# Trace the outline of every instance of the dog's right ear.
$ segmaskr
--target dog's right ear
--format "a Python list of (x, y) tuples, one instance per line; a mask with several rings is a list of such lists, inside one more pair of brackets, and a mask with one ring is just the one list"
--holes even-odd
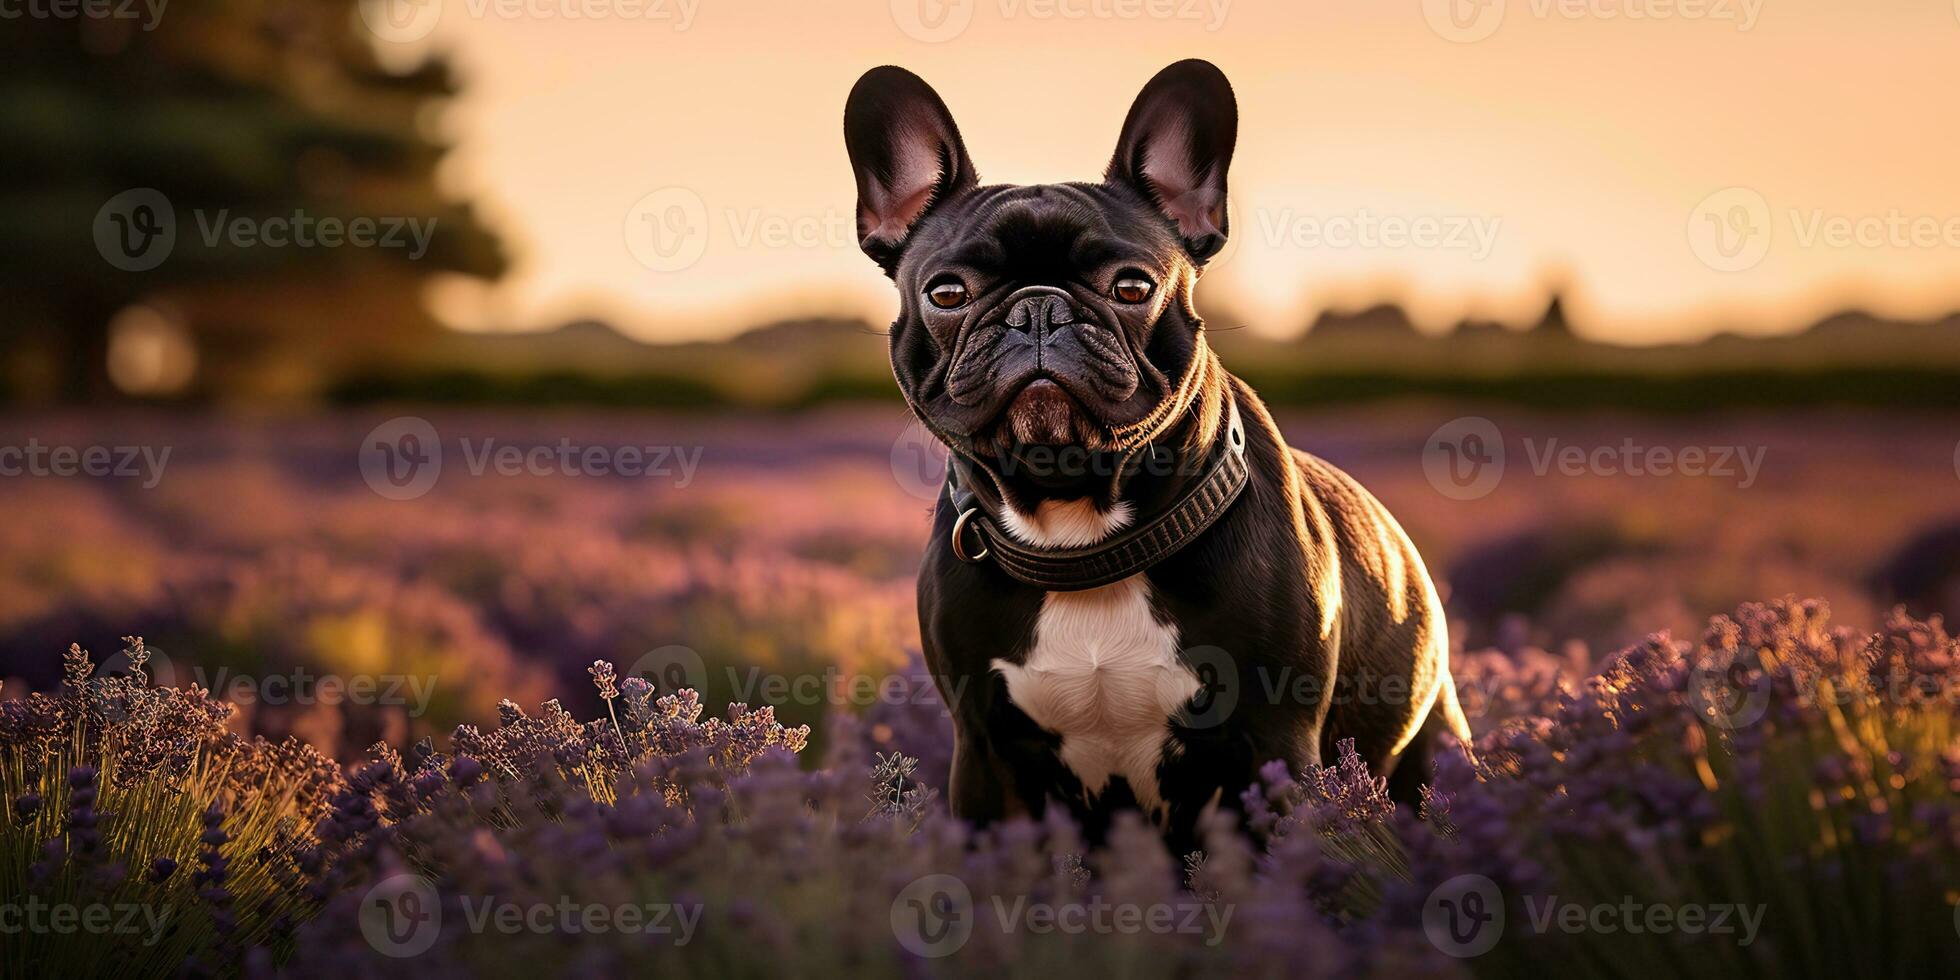
[(861, 248), (892, 276), (905, 241), (916, 224), (931, 208), (956, 192), (977, 186), (978, 179), (950, 112), (935, 91), (915, 74), (892, 65), (867, 71), (852, 89), (845, 108), (844, 135), (858, 190), (857, 226)]

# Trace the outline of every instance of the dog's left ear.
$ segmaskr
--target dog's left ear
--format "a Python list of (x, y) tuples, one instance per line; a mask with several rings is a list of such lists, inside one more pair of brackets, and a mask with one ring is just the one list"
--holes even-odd
[(1189, 59), (1162, 69), (1142, 90), (1128, 113), (1105, 180), (1131, 186), (1156, 205), (1175, 226), (1189, 253), (1201, 263), (1223, 249), (1228, 232), (1225, 181), (1235, 146), (1238, 118), (1235, 97), (1225, 75), (1207, 60)]

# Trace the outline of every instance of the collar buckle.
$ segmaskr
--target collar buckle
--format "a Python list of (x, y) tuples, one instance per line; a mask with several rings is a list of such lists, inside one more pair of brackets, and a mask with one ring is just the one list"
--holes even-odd
[(979, 506), (969, 506), (957, 517), (950, 535), (951, 548), (955, 557), (968, 564), (977, 564), (985, 560), (992, 552), (991, 546), (986, 543), (986, 533), (975, 524), (972, 529), (981, 542), (980, 551), (969, 554), (966, 545), (967, 532), (972, 521), (980, 512)]

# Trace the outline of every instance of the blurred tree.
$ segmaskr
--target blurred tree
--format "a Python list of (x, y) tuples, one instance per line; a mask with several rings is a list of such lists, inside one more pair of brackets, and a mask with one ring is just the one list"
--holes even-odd
[[(139, 0), (111, 5), (119, 16), (10, 19), (0, 33), (0, 141), (0, 349), (15, 396), (97, 399), (112, 395), (111, 320), (119, 320), (116, 380), (127, 390), (148, 372), (167, 379), (184, 372), (156, 361), (195, 351), (197, 388), (221, 395), (316, 391), (338, 371), (389, 359), (438, 332), (421, 299), (430, 277), (444, 272), (492, 278), (504, 267), (501, 250), (463, 205), (443, 199), (436, 188), (439, 107), (456, 89), (447, 64), (434, 58), (403, 74), (384, 70), (353, 0)], [(334, 220), (347, 238), (367, 231), (376, 241), (366, 247), (329, 241)], [(150, 309), (120, 318), (135, 303)]]

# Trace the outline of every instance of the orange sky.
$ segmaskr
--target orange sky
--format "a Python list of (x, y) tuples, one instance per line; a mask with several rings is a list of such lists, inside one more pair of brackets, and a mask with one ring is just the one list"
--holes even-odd
[(887, 283), (852, 241), (853, 186), (838, 128), (843, 97), (864, 68), (895, 62), (926, 76), (954, 110), (983, 179), (1013, 183), (1098, 176), (1130, 99), (1154, 70), (1180, 57), (1209, 57), (1229, 74), (1241, 99), (1241, 140), (1232, 175), (1233, 245), (1201, 288), (1261, 332), (1296, 334), (1319, 309), (1398, 299), (1427, 327), (1470, 315), (1524, 321), (1537, 313), (1549, 280), (1569, 282), (1571, 314), (1581, 333), (1632, 343), (1699, 337), (1711, 327), (1785, 330), (1845, 304), (1911, 317), (1960, 308), (1960, 0), (867, 0), (851, 4), (761, 0), (370, 0), (440, 17), (383, 19), (383, 53), (410, 59), (430, 45), (453, 51), (467, 88), (442, 125), (458, 147), (443, 176), (455, 192), (473, 197), (516, 254), (509, 276), (488, 293), (449, 283), (433, 292), (440, 313), (462, 326), (530, 327), (596, 314), (641, 337), (708, 337), (790, 315), (847, 314), (887, 323), (895, 306)]

